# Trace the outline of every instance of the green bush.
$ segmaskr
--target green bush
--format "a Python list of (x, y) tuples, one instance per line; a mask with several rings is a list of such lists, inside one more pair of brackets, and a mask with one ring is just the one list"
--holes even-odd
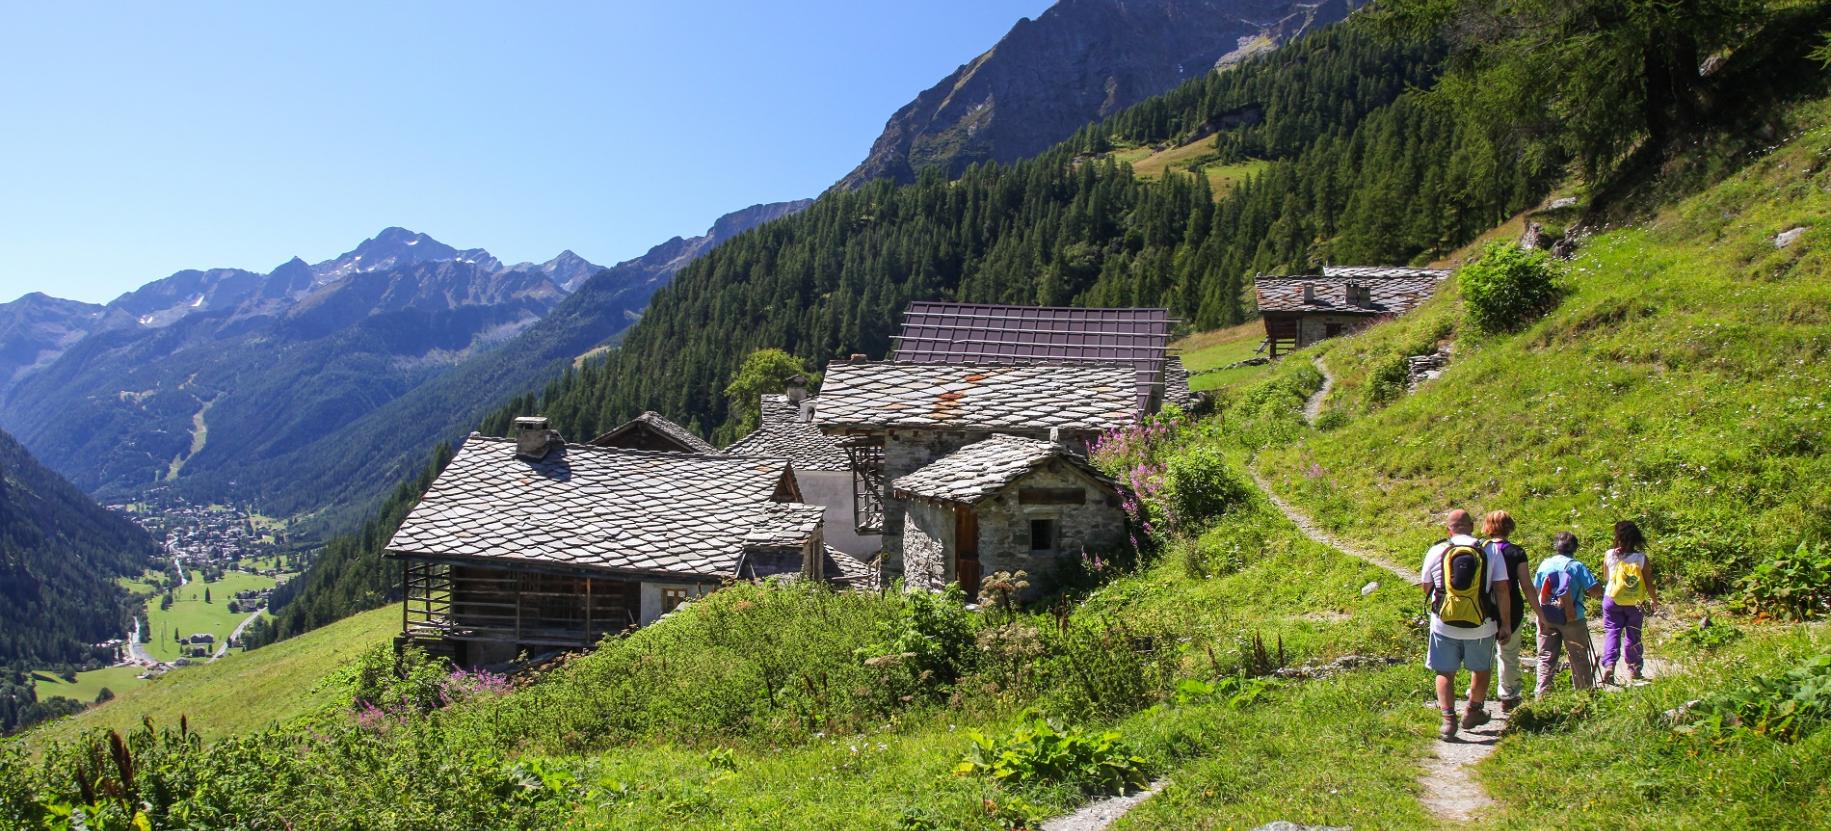
[(1556, 306), (1561, 294), (1556, 282), (1556, 274), (1550, 257), (1542, 251), (1522, 249), (1516, 245), (1497, 243), (1488, 247), (1476, 260), (1463, 267), (1459, 274), (1459, 285), (1473, 322), (1478, 330), (1493, 333), (1517, 330), (1539, 318)]
[(1168, 499), (1175, 527), (1186, 530), (1200, 528), (1247, 499), (1251, 491), (1240, 475), (1234, 471), (1222, 453), (1214, 448), (1199, 448), (1172, 457), (1167, 463), (1165, 473)]
[(1066, 727), (1034, 712), (1026, 712), (1018, 726), (1005, 736), (993, 738), (978, 731), (968, 732), (974, 747), (955, 769), (956, 774), (984, 776), (1015, 787), (1069, 785), (1087, 793), (1119, 794), (1148, 784), (1147, 761), (1129, 751), (1118, 732), (1087, 733), (1076, 727)]
[(1745, 733), (1766, 736), (1782, 742), (1796, 741), (1818, 731), (1831, 721), (1831, 655), (1821, 655), (1784, 674), (1754, 678), (1744, 686), (1714, 695), (1691, 708), (1677, 729), (1681, 732), (1720, 740), (1732, 734)]
[(1751, 611), (1789, 620), (1809, 620), (1831, 613), (1831, 546), (1811, 545), (1802, 542), (1792, 553), (1775, 553), (1756, 565), (1743, 580), (1743, 603)]
[(901, 592), (901, 613), (878, 624), (872, 643), (856, 651), (857, 659), (878, 675), (871, 689), (883, 708), (889, 709), (918, 697), (935, 698), (948, 686), (972, 670), (977, 657), (972, 619), (965, 607), (965, 595), (957, 584), (949, 584), (943, 593)]

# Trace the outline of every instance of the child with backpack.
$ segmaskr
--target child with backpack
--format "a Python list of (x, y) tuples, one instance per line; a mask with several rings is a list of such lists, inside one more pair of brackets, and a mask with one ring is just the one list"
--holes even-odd
[(1504, 619), (1514, 623), (1510, 636), (1497, 639), (1499, 699), (1503, 713), (1510, 713), (1522, 700), (1522, 676), (1520, 650), (1525, 612), (1530, 608), (1521, 590), (1533, 579), (1526, 551), (1508, 539), (1515, 529), (1515, 522), (1506, 511), (1492, 511), (1484, 516), (1481, 533), (1489, 540), (1482, 546), (1490, 559), (1499, 559), (1508, 579), (1508, 589), (1501, 601), (1508, 607)]
[[(1499, 559), (1488, 557), (1472, 534), (1474, 521), (1466, 511), (1452, 510), (1445, 519), (1449, 537), (1428, 549), (1417, 584), (1427, 591), (1430, 603), (1430, 628), (1426, 663), (1436, 675), (1435, 690), (1442, 717), (1440, 736), (1445, 741), (1455, 741), (1458, 728), (1471, 729), (1491, 721), (1484, 707), (1498, 637), (1508, 637), (1511, 627), (1500, 601), (1507, 575)], [(1469, 691), (1467, 708), (1459, 723), (1454, 708), (1454, 686), (1457, 672), (1466, 667), (1473, 676)]]
[(1602, 595), (1602, 586), (1588, 567), (1574, 558), (1579, 542), (1573, 533), (1563, 531), (1554, 536), (1554, 553), (1540, 563), (1533, 576), (1535, 607), (1538, 613), (1538, 670), (1535, 697), (1542, 698), (1551, 690), (1557, 673), (1560, 653), (1568, 651), (1575, 690), (1593, 689), (1593, 651), (1585, 617), (1583, 596), (1596, 597)]
[(1629, 681), (1641, 681), (1644, 665), (1642, 634), (1645, 616), (1652, 612), (1657, 602), (1651, 565), (1644, 551), (1645, 539), (1637, 525), (1628, 519), (1616, 523), (1614, 530), (1614, 547), (1605, 553), (1607, 588), (1603, 604), (1605, 642), (1602, 660), (1602, 684), (1615, 684), (1615, 664), (1625, 654)]

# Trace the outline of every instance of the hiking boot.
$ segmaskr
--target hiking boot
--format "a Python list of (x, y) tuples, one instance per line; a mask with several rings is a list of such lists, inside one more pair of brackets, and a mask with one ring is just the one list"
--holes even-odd
[(1502, 714), (1511, 714), (1522, 702), (1522, 697), (1513, 697), (1515, 698), (1503, 699), (1500, 702)]
[(1599, 680), (1599, 685), (1612, 686), (1616, 685), (1615, 678), (1615, 671), (1613, 667), (1609, 667), (1603, 671)]
[(1639, 668), (1631, 667), (1628, 670), (1628, 680), (1630, 684), (1635, 684), (1643, 681), (1643, 673)]
[(1460, 722), (1463, 729), (1472, 729), (1489, 722), (1491, 718), (1484, 707), (1468, 706)]
[(1454, 741), (1457, 735), (1458, 721), (1453, 710), (1442, 711), (1442, 724), (1440, 730), (1440, 738), (1444, 741)]

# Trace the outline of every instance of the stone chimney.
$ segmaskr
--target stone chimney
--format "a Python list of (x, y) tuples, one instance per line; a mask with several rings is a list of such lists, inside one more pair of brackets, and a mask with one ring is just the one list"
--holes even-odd
[(563, 444), (563, 440), (558, 432), (550, 429), (548, 418), (540, 416), (515, 417), (513, 424), (513, 432), (516, 443), (515, 455), (519, 458), (531, 461), (541, 461), (553, 448)]
[(862, 363), (867, 362), (868, 359), (866, 354), (862, 353), (852, 353), (848, 359), (848, 363)]
[(807, 379), (801, 375), (796, 375), (786, 380), (785, 392), (788, 403), (799, 405), (806, 399), (807, 391)]
[(1357, 307), (1367, 307), (1371, 305), (1370, 287), (1366, 283), (1350, 282), (1346, 284), (1346, 298), (1349, 305)]
[(1307, 282), (1302, 284), (1302, 289), (1303, 303), (1308, 304), (1316, 304), (1318, 301), (1314, 283)]

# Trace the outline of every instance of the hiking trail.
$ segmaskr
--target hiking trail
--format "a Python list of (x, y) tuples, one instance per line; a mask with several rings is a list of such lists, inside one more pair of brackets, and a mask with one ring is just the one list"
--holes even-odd
[(1305, 423), (1313, 426), (1320, 416), (1323, 403), (1334, 386), (1334, 378), (1328, 370), (1321, 357), (1313, 358), (1313, 365), (1323, 378), (1322, 386), (1306, 400), (1303, 411)]
[[(1474, 729), (1459, 730), (1457, 741), (1432, 740), (1432, 753), (1422, 761), (1418, 779), (1421, 789), (1420, 804), (1435, 818), (1446, 823), (1468, 822), (1495, 804), (1476, 776), (1474, 766), (1492, 753), (1509, 720), (1492, 697), (1484, 705), (1492, 720)], [(1309, 538), (1388, 571), (1408, 585), (1416, 582), (1417, 572), (1329, 533), (1307, 515), (1277, 495), (1268, 480), (1249, 462), (1247, 472), (1270, 503)], [(1319, 356), (1313, 362), (1324, 382), (1303, 404), (1304, 422), (1313, 425), (1320, 416), (1323, 402), (1333, 387), (1334, 380)], [(1653, 656), (1645, 657), (1645, 672), (1650, 679), (1678, 671), (1674, 664)], [(1458, 714), (1465, 711), (1466, 699), (1458, 699)], [(1592, 642), (1601, 643), (1600, 631), (1592, 634)], [(1530, 646), (1523, 660), (1533, 662)], [(1592, 629), (1599, 626), (1599, 621), (1591, 620)], [(1426, 704), (1435, 710), (1434, 699)], [(1601, 688), (1616, 691), (1623, 687)]]
[(1041, 827), (1043, 831), (1103, 831), (1139, 804), (1162, 790), (1168, 783), (1166, 779), (1158, 779), (1142, 790), (1123, 795), (1105, 797), (1085, 804), (1074, 812), (1045, 821)]

